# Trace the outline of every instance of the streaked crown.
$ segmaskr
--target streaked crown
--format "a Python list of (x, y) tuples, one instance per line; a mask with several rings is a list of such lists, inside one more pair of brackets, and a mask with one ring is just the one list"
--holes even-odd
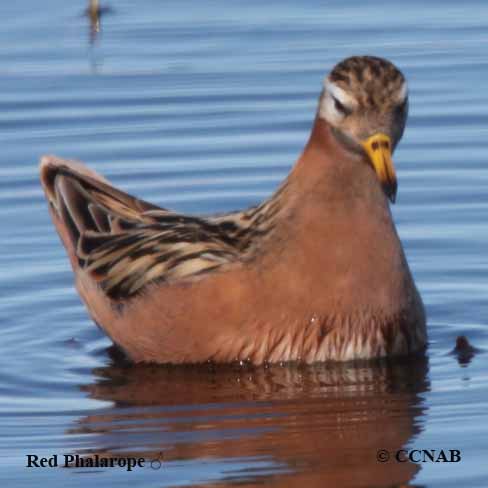
[(355, 56), (346, 59), (337, 64), (328, 76), (328, 80), (338, 87), (349, 93), (353, 93), (358, 106), (364, 109), (374, 109), (382, 111), (390, 109), (392, 105), (404, 100), (406, 93), (406, 81), (400, 70), (387, 60), (371, 56)]

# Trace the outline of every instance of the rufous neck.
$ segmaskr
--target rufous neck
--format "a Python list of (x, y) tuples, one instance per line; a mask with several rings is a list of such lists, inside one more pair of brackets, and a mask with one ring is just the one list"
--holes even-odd
[(330, 169), (331, 166), (348, 157), (346, 152), (334, 135), (329, 124), (317, 115), (314, 121), (308, 142), (306, 144), (302, 154), (295, 165), (290, 175), (293, 179), (298, 178), (302, 178), (307, 174), (314, 174), (315, 178), (319, 177), (319, 174)]
[(314, 121), (308, 142), (306, 143), (305, 151), (310, 150), (323, 150), (328, 151), (330, 146), (334, 145), (335, 141), (332, 132), (331, 128), (327, 121), (321, 118), (317, 115)]
[(327, 206), (331, 200), (348, 200), (359, 197), (365, 201), (373, 199), (382, 201), (384, 197), (375, 174), (370, 167), (345, 148), (335, 135), (330, 125), (324, 120), (317, 116), (314, 122), (309, 139), (301, 155), (287, 179), (290, 195), (294, 195), (298, 199), (306, 199), (314, 197)]

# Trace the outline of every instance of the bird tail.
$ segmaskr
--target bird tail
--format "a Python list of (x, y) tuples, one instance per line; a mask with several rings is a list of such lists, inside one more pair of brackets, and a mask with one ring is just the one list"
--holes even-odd
[(82, 264), (83, 250), (89, 242), (97, 241), (100, 246), (105, 239), (109, 239), (138, 222), (142, 212), (161, 209), (149, 203), (131, 196), (110, 186), (107, 180), (81, 163), (74, 161), (61, 159), (53, 156), (43, 156), (40, 163), (40, 178), (49, 206), (50, 214), (63, 243), (68, 253), (73, 269)]

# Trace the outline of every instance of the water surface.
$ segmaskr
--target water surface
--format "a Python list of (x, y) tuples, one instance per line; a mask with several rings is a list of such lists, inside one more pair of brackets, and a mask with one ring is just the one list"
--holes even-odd
[[(485, 1), (402, 2), (398, 1), (344, 2), (173, 2), (113, 0), (97, 37), (90, 33), (84, 2), (26, 0), (1, 3), (0, 56), (0, 318), (2, 326), (0, 349), (0, 478), (10, 485), (85, 486), (89, 483), (125, 486), (137, 481), (147, 486), (317, 486), (384, 487), (389, 486), (466, 487), (487, 486), (488, 336), (488, 226), (488, 91), (488, 5)], [(411, 266), (428, 311), (430, 344), (425, 358), (354, 365), (203, 368), (128, 367), (109, 352), (110, 341), (91, 323), (74, 290), (68, 261), (50, 222), (38, 181), (37, 160), (46, 152), (85, 161), (120, 187), (143, 198), (183, 212), (204, 213), (231, 210), (253, 205), (270, 194), (287, 172), (305, 144), (324, 74), (342, 57), (364, 53), (388, 57), (404, 71), (410, 82), (410, 121), (395, 157), (400, 187), (394, 215)], [(135, 455), (162, 462), (161, 469), (142, 468), (129, 473), (122, 469), (29, 469), (25, 466), (27, 453), (45, 456), (65, 453)], [(461, 449), (461, 463), (379, 463), (376, 458), (378, 449), (403, 449)], [(465, 335), (478, 351), (475, 355), (450, 354), (458, 335)]]

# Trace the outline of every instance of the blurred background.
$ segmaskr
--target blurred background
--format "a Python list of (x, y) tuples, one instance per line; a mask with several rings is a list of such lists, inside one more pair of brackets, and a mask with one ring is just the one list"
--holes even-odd
[[(125, 485), (137, 480), (152, 486), (254, 485), (262, 483), (278, 486), (486, 486), (487, 386), (488, 254), (488, 90), (488, 4), (484, 1), (344, 1), (277, 2), (114, 0), (104, 2), (23, 0), (0, 3), (0, 58), (0, 384), (0, 478), (11, 487), (43, 482), (52, 486), (85, 486), (87, 482)], [(109, 353), (110, 342), (90, 321), (74, 290), (69, 263), (50, 222), (38, 179), (37, 160), (45, 153), (83, 160), (124, 190), (162, 206), (197, 214), (246, 208), (268, 196), (288, 172), (307, 140), (324, 76), (342, 58), (360, 53), (388, 57), (404, 71), (410, 85), (410, 119), (395, 158), (400, 187), (393, 213), (412, 269), (428, 310), (430, 346), (425, 359), (359, 365), (255, 368), (128, 368)], [(138, 454), (164, 462), (160, 471), (26, 469), (26, 454), (74, 453)], [(406, 448), (462, 450), (462, 461), (456, 464), (377, 463), (376, 450)], [(466, 335), (473, 348), (455, 350), (455, 340)]]

